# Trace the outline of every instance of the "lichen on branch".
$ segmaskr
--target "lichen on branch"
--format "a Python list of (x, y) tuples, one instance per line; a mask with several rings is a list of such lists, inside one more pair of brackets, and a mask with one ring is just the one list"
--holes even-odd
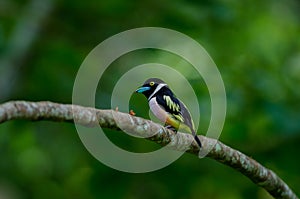
[(271, 194), (274, 198), (283, 199), (296, 199), (298, 198), (283, 180), (276, 175), (272, 170), (266, 168), (256, 161), (237, 150), (233, 149), (219, 141), (203, 136), (198, 136), (203, 146), (200, 150), (199, 148), (192, 135), (178, 132), (177, 134), (151, 121), (125, 113), (120, 112), (113, 110), (103, 110), (75, 105), (61, 104), (46, 101), (42, 102), (12, 101), (0, 105), (0, 124), (10, 120), (23, 119), (35, 121), (42, 120), (46, 120), (68, 122), (75, 122), (83, 126), (92, 127), (99, 125), (104, 128), (116, 129), (122, 131), (117, 124), (122, 123), (122, 129), (138, 136), (142, 136), (163, 146), (167, 145), (175, 150), (184, 150), (187, 152), (198, 156), (199, 151), (209, 149), (207, 156), (233, 168), (249, 178), (257, 185), (262, 187)]

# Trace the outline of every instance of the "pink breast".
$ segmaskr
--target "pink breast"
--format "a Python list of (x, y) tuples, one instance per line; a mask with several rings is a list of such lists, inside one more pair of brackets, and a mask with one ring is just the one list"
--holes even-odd
[(152, 112), (161, 122), (166, 123), (168, 116), (168, 115), (164, 109), (158, 104), (155, 97), (153, 98), (149, 101), (150, 110), (152, 111)]

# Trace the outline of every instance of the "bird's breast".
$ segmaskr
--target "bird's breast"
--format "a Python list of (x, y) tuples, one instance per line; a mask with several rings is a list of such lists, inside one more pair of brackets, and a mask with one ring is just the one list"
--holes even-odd
[(166, 122), (168, 118), (168, 114), (157, 102), (156, 97), (154, 97), (149, 101), (149, 105), (150, 109), (152, 112), (161, 122), (166, 123)]

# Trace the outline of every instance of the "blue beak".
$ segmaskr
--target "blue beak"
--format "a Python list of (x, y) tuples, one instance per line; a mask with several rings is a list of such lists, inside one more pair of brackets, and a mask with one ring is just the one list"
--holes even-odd
[(142, 93), (148, 90), (150, 90), (150, 87), (142, 87), (138, 88), (135, 92), (140, 93)]

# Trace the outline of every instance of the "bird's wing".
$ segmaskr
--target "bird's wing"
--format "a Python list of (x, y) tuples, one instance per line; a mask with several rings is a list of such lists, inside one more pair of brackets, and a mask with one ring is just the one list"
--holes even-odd
[[(156, 100), (157, 104), (167, 112), (168, 112), (176, 119), (171, 119), (170, 124), (176, 128), (181, 128), (181, 127), (191, 133), (199, 146), (201, 148), (202, 145), (195, 131), (193, 120), (192, 121), (191, 115), (184, 103), (175, 97), (170, 95), (163, 95), (161, 96), (157, 96), (155, 100)], [(185, 125), (180, 125), (183, 124)]]
[(190, 129), (195, 140), (200, 148), (202, 147), (201, 141), (200, 140), (198, 136), (197, 138), (197, 132), (196, 134), (195, 129), (193, 121), (191, 117), (191, 114), (190, 113), (183, 102), (180, 101), (181, 108), (181, 112), (183, 116), (185, 119), (185, 123)]
[(181, 106), (180, 101), (176, 98), (172, 96), (168, 95), (161, 95), (156, 97), (158, 104), (161, 106), (177, 120), (184, 123), (184, 118), (181, 112)]
[(191, 115), (185, 104), (183, 102), (179, 101), (179, 102), (181, 109), (181, 113), (184, 119), (184, 123), (190, 128), (191, 128), (191, 129), (193, 132), (195, 128), (194, 126), (193, 119), (192, 121)]

